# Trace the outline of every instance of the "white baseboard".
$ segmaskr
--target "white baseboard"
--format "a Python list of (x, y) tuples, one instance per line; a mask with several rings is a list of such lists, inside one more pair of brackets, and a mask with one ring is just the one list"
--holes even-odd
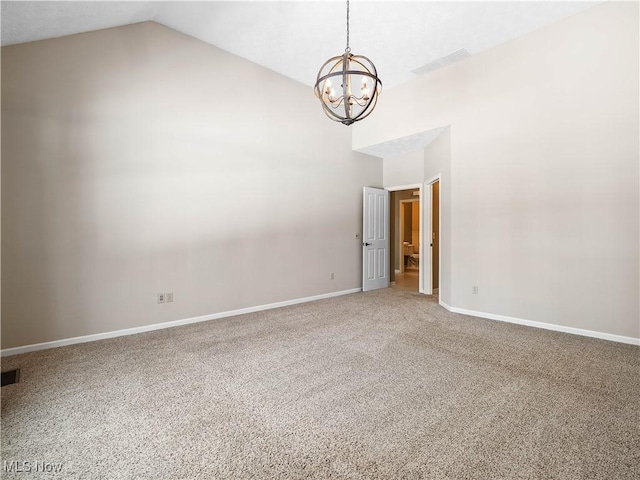
[(75, 344), (83, 343), (146, 332), (218, 319), (261, 311), (298, 304), (345, 295), (360, 292), (362, 288), (355, 288), (347, 290), (323, 294), (279, 302), (212, 314), (144, 326), (131, 328), (96, 334), (82, 336), (11, 348), (1, 350), (0, 355), (3, 357)]
[(466, 315), (494, 320), (538, 328), (567, 333), (595, 338), (607, 340), (622, 343), (636, 345), (640, 345), (640, 338), (628, 337), (583, 329), (541, 322), (494, 314), (475, 311), (450, 306), (440, 299), (439, 304), (449, 311)]

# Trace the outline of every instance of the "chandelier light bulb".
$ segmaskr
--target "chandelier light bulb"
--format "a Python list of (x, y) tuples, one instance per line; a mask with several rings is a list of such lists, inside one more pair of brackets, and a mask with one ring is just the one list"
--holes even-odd
[(362, 93), (362, 97), (364, 100), (368, 100), (369, 98), (369, 90), (366, 77), (363, 77), (362, 81), (362, 85), (361, 89)]

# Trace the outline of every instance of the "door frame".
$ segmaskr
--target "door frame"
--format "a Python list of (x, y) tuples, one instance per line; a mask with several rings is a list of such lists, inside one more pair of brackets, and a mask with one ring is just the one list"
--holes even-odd
[[(428, 239), (430, 244), (429, 251), (429, 255), (423, 257), (422, 247), (426, 242), (421, 242), (420, 265), (425, 264), (424, 275), (420, 275), (422, 281), (424, 276), (423, 291), (420, 292), (430, 295), (433, 295), (433, 284), (432, 280), (433, 270), (433, 254), (432, 249), (433, 229), (432, 206), (433, 184), (440, 181), (440, 193), (442, 190), (441, 173), (438, 174), (425, 181), (421, 190), (421, 201), (424, 193), (424, 201), (420, 204), (425, 206), (421, 219), (424, 218), (424, 239)], [(439, 251), (438, 260), (438, 282), (439, 292), (441, 289), (441, 256)], [(441, 216), (442, 202), (439, 200), (438, 216), (440, 232), (442, 231)], [(438, 243), (441, 246), (441, 234)], [(425, 262), (421, 261), (424, 257)]]
[(397, 191), (419, 189), (420, 194), (419, 199), (419, 207), (421, 213), (419, 219), (420, 244), (419, 249), (420, 260), (418, 263), (419, 293), (426, 293), (424, 284), (425, 268), (423, 268), (423, 261), (425, 250), (424, 243), (424, 223), (425, 201), (425, 183), (417, 183), (415, 184), (402, 185), (398, 186), (384, 187), (387, 191)]

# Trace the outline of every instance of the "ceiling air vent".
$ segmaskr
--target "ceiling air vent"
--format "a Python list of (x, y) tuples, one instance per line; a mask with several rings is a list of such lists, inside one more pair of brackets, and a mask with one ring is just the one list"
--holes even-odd
[(440, 58), (415, 69), (411, 70), (412, 73), (420, 75), (436, 70), (445, 66), (453, 63), (457, 61), (470, 56), (469, 52), (466, 49), (462, 48)]

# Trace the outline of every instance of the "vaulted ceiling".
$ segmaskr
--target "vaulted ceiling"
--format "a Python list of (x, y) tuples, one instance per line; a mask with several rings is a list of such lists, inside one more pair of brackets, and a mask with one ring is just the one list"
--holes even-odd
[[(2, 46), (39, 40), (146, 21), (155, 21), (240, 56), (307, 85), (313, 85), (319, 68), (328, 57), (343, 54), (346, 38), (346, 2), (273, 1), (157, 2), (19, 2), (2, 1)], [(499, 2), (365, 1), (351, 0), (351, 46), (353, 53), (365, 55), (374, 61), (385, 88), (396, 86), (416, 77), (413, 70), (463, 48), (473, 55), (577, 13), (601, 2), (523, 2), (517, 1)]]

